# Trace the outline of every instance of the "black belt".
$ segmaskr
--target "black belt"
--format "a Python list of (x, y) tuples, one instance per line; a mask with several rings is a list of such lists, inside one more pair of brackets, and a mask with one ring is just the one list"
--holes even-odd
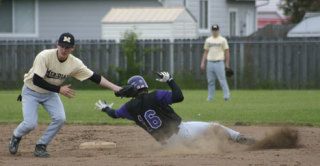
[(225, 61), (223, 60), (220, 60), (216, 61), (207, 61), (210, 62), (215, 63)]

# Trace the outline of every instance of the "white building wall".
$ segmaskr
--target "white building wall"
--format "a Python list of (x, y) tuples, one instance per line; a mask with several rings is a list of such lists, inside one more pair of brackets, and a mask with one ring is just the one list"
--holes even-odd
[(160, 0), (158, 1), (162, 3), (164, 7), (178, 7), (183, 6), (183, 4), (184, 0)]
[[(229, 21), (229, 10), (237, 10), (237, 17), (238, 35), (249, 35), (256, 30), (256, 11), (254, 2), (244, 2), (246, 1), (238, 2), (233, 2), (226, 0), (208, 0), (209, 6), (209, 21), (208, 19), (209, 29), (199, 29), (199, 36), (206, 36), (211, 35), (210, 28), (211, 24), (218, 24), (221, 30), (221, 34), (225, 36), (229, 36), (230, 32), (229, 33), (230, 28)], [(184, 4), (184, 0), (163, 0), (163, 5), (167, 7), (173, 6), (186, 5), (186, 7), (195, 18), (198, 22), (199, 18), (200, 8), (200, 0), (186, 0)], [(251, 22), (252, 27), (246, 27), (248, 22)]]
[(190, 15), (187, 11), (184, 11), (176, 20), (173, 24), (173, 37), (176, 39), (183, 39), (198, 38), (198, 34), (197, 23)]
[(199, 0), (187, 0), (186, 4), (186, 8), (190, 11), (197, 21), (198, 23), (199, 17), (199, 12), (200, 14), (199, 9)]
[[(229, 26), (226, 20), (226, 19), (228, 12), (228, 8), (226, 0), (208, 0), (209, 10), (209, 14), (208, 19), (209, 17), (208, 24), (209, 25), (208, 29), (199, 29), (199, 35), (202, 36), (207, 36), (211, 34), (210, 29), (211, 25), (214, 24), (218, 24), (221, 28), (221, 34), (224, 35), (228, 35), (229, 33)], [(200, 15), (200, 1), (198, 0), (187, 0), (186, 2), (186, 6), (187, 8), (193, 15), (197, 20), (197, 22), (198, 22)]]
[(39, 0), (39, 38), (44, 39), (57, 39), (61, 33), (65, 32), (69, 32), (74, 34), (77, 39), (101, 39), (101, 20), (104, 15), (113, 7), (161, 7), (161, 3), (158, 2), (158, 0), (112, 0), (74, 0), (70, 1), (58, 0)]
[[(210, 13), (210, 25), (214, 24), (218, 24), (220, 27), (220, 31), (223, 36), (228, 36), (229, 34), (229, 25), (228, 16), (229, 16), (227, 0), (216, 0), (212, 1), (213, 0), (209, 1), (214, 3), (210, 3), (210, 10), (208, 11), (212, 11)], [(209, 33), (210, 35), (210, 32)]]
[(227, 17), (228, 31), (229, 33), (229, 20), (230, 22), (229, 12), (230, 10), (235, 9), (236, 9), (237, 13), (237, 32), (238, 36), (247, 36), (251, 34), (256, 31), (257, 27), (256, 10), (255, 6), (251, 3), (247, 3), (244, 2), (240, 3), (229, 3), (228, 8), (229, 6), (229, 11), (228, 10)]

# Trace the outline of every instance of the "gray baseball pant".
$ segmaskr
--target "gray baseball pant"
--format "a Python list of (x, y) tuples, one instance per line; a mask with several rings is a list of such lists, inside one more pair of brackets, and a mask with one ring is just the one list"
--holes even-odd
[(53, 92), (45, 93), (39, 93), (32, 90), (25, 86), (23, 86), (22, 93), (22, 104), (23, 120), (13, 132), (14, 136), (21, 137), (27, 134), (31, 131), (36, 128), (38, 121), (38, 108), (40, 104), (42, 105), (49, 114), (52, 120), (46, 131), (38, 141), (37, 144), (43, 144), (48, 145), (50, 142), (58, 132), (63, 125), (66, 119), (64, 108), (62, 103), (58, 94)]
[(230, 91), (227, 82), (225, 72), (225, 66), (224, 61), (208, 61), (207, 64), (207, 72), (208, 90), (208, 100), (212, 100), (214, 98), (215, 90), (215, 84), (217, 78), (223, 91), (224, 99), (229, 99), (230, 97)]

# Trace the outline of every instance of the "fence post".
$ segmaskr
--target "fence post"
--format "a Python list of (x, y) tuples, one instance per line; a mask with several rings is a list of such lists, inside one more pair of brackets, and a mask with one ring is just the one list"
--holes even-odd
[(233, 62), (234, 66), (233, 67), (235, 75), (234, 73), (234, 80), (233, 78), (234, 85), (233, 85), (235, 90), (236, 89), (237, 89), (238, 70), (237, 63), (237, 55), (236, 57), (237, 51), (236, 52), (237, 48), (237, 42), (233, 42), (232, 45), (232, 53), (233, 59), (232, 57), (234, 64)]
[[(283, 82), (283, 59), (284, 61), (283, 55), (284, 57), (283, 50), (283, 41), (282, 39), (278, 39), (277, 42), (278, 42), (277, 47), (278, 48), (276, 54), (277, 54), (276, 58), (277, 66), (276, 75), (277, 79), (276, 79), (278, 83)], [(281, 86), (283, 86), (282, 84)]]
[(240, 72), (239, 77), (240, 78), (239, 81), (239, 86), (238, 83), (236, 89), (239, 88), (240, 85), (240, 89), (243, 85), (244, 75), (244, 50), (245, 45), (244, 47), (245, 43), (243, 42), (239, 42), (239, 67)]
[(6, 66), (5, 68), (6, 57), (5, 59), (6, 51), (6, 46), (7, 41), (0, 41), (0, 81), (5, 81), (5, 72)]
[(172, 39), (171, 38), (169, 44), (170, 42), (170, 62), (169, 60), (170, 64), (170, 73), (174, 74), (175, 70), (174, 72), (174, 40)]
[(301, 87), (304, 88), (305, 88), (307, 83), (308, 75), (307, 69), (308, 63), (307, 59), (309, 59), (310, 55), (307, 53), (309, 52), (307, 48), (308, 41), (306, 40), (304, 40), (302, 46), (302, 52), (304, 53), (300, 54), (300, 59), (303, 59), (300, 61), (301, 65), (301, 75), (302, 73), (301, 77), (303, 78), (300, 78), (301, 82)]
[(268, 62), (268, 77), (267, 79), (273, 83), (276, 79), (276, 64), (277, 64), (275, 51), (275, 47), (277, 44), (278, 46), (277, 41), (272, 41), (272, 43), (270, 43), (268, 50), (269, 50), (269, 54), (267, 54), (268, 58), (267, 60)]
[[(115, 68), (116, 68), (120, 67), (119, 63), (120, 55), (120, 41), (117, 41), (113, 44), (115, 44)], [(119, 82), (119, 74), (120, 73), (116, 72), (116, 78)]]

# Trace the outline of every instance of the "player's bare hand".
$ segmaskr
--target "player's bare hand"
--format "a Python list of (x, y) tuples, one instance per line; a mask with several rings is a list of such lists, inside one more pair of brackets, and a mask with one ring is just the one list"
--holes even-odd
[(61, 85), (59, 93), (66, 97), (71, 98), (75, 97), (75, 91), (71, 88), (71, 84), (66, 85), (62, 86)]
[(206, 69), (204, 68), (206, 67), (205, 64), (206, 63), (201, 63), (200, 67), (201, 71), (201, 72), (205, 72)]
[(115, 92), (117, 92), (121, 90), (122, 88), (123, 90), (123, 88), (119, 86), (114, 86), (116, 87), (112, 90)]

